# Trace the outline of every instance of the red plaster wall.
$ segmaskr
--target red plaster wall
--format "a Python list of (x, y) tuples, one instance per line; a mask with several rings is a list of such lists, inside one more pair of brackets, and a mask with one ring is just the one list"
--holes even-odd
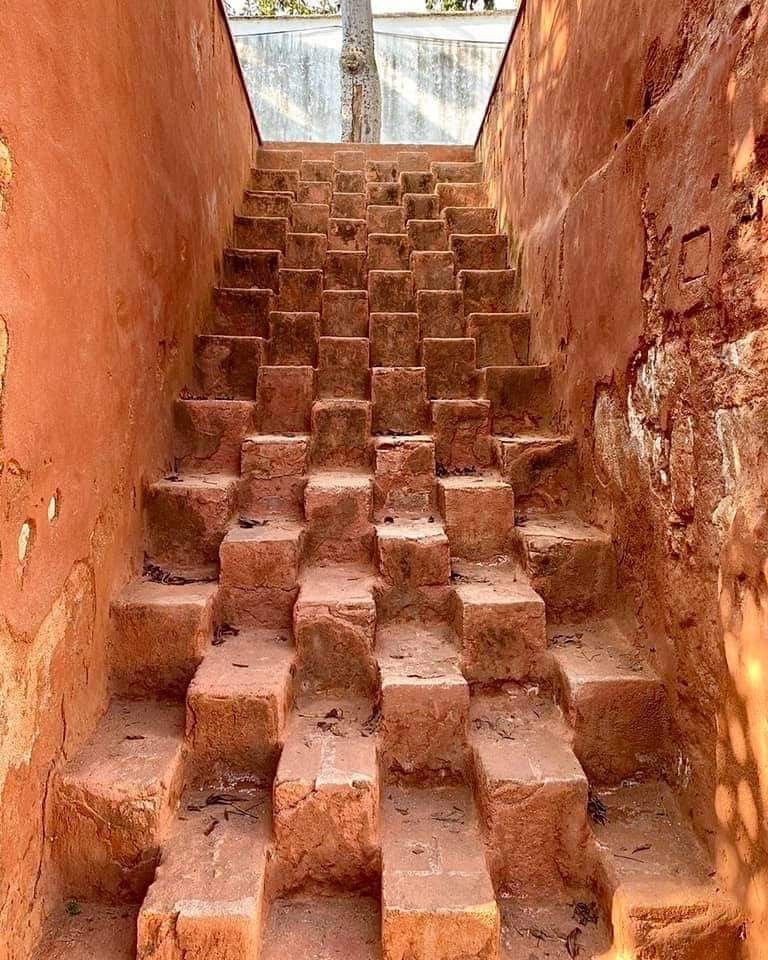
[(677, 769), (671, 772), (698, 831), (751, 917), (745, 946), (749, 957), (768, 957), (768, 514), (766, 510), (768, 454), (768, 4), (763, 0), (643, 0), (526, 0), (477, 148), (491, 178), (491, 194), (520, 266), (520, 298), (534, 313), (534, 355), (553, 364), (560, 423), (577, 437), (590, 517), (612, 532), (629, 600), (640, 615), (644, 651), (666, 679), (679, 727)]
[[(141, 491), (168, 465), (172, 397), (190, 375), (193, 333), (202, 327), (231, 218), (245, 182), (256, 135), (217, 0), (90, 0), (4, 0), (0, 22), (0, 747), (0, 960), (27, 960), (43, 914), (56, 897), (48, 877), (43, 834), (45, 793), (53, 770), (78, 747), (105, 706), (104, 638), (110, 597), (141, 567)], [(32, 534), (25, 552), (18, 541), (24, 524)]]

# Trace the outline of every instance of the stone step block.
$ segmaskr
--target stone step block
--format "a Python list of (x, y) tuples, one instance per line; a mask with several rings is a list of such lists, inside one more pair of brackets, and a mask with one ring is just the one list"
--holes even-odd
[(298, 367), (294, 366), (262, 366), (259, 370), (257, 385), (257, 416), (260, 432), (266, 434), (308, 434), (310, 429), (310, 419), (315, 390), (315, 372), (311, 366)]
[(218, 645), (210, 647), (187, 692), (186, 736), (189, 755), (187, 765), (187, 782), (201, 787), (225, 786), (244, 781), (271, 782), (286, 736), (286, 723), (292, 700), (294, 654), (289, 634), (277, 635), (274, 629), (241, 631), (236, 636), (221, 636)]
[(242, 515), (254, 518), (282, 517), (300, 519), (303, 515), (304, 490), (308, 467), (309, 437), (305, 435), (288, 436), (284, 435), (256, 434), (248, 437), (243, 441), (241, 453), (241, 477), (238, 496), (238, 509)]
[(130, 582), (112, 601), (110, 607), (111, 628), (108, 634), (108, 654), (110, 673), (110, 691), (114, 696), (134, 698), (160, 696), (181, 700), (213, 636), (217, 586), (211, 583), (171, 585), (143, 579)]
[(445, 206), (440, 213), (445, 222), (448, 234), (487, 234), (496, 232), (497, 226), (497, 213), (495, 208), (489, 207), (481, 207)]
[(408, 236), (402, 233), (395, 234), (370, 234), (368, 238), (368, 254), (369, 270), (408, 270), (410, 261), (410, 250)]
[(398, 178), (398, 166), (395, 160), (388, 159), (384, 160), (368, 160), (365, 167), (366, 173), (366, 177), (369, 182), (397, 182)]
[(335, 170), (334, 164), (332, 160), (304, 159), (299, 169), (302, 181), (319, 181), (332, 183), (334, 178)]
[(301, 170), (303, 159), (302, 150), (297, 150), (267, 147), (261, 147), (257, 150), (256, 165), (258, 169), (283, 170)]
[(370, 327), (369, 331), (371, 356), (371, 362), (374, 367), (408, 367), (417, 366), (419, 359), (419, 323), (417, 314), (412, 312), (400, 313), (379, 313), (371, 312), (370, 317)]
[(333, 162), (336, 169), (341, 170), (365, 170), (366, 158), (364, 150), (354, 150), (346, 149), (334, 151), (333, 156)]
[(177, 572), (208, 570), (217, 566), (219, 545), (225, 534), (236, 500), (237, 479), (229, 476), (217, 475), (190, 476), (180, 477), (173, 475), (150, 485), (145, 496), (147, 554), (151, 561), (163, 568), (169, 568)]
[(499, 912), (485, 859), (483, 843), (470, 790), (462, 787), (435, 787), (431, 789), (417, 788), (387, 788), (382, 808), (382, 936), (385, 960), (455, 960), (472, 957), (476, 960), (496, 960), (499, 956)]
[(413, 274), (413, 282), (415, 290), (455, 290), (454, 263), (454, 255), (449, 251), (412, 251), (410, 259), (410, 263)]
[(457, 275), (457, 284), (464, 296), (464, 308), (466, 316), (476, 313), (514, 313), (516, 274), (514, 270), (460, 270)]
[(275, 299), (274, 292), (270, 289), (218, 287), (214, 290), (213, 303), (212, 332), (219, 335), (267, 338), (269, 313), (274, 309)]
[(329, 181), (302, 180), (299, 183), (295, 198), (297, 203), (306, 204), (323, 204), (330, 207), (332, 203), (333, 193), (333, 184)]
[(494, 461), (502, 477), (512, 485), (517, 501), (525, 508), (540, 508), (547, 505), (561, 507), (567, 506), (576, 487), (574, 456), (575, 448), (573, 438), (556, 434), (542, 433), (538, 434), (517, 434), (513, 436), (495, 436), (493, 440)]
[(449, 247), (455, 256), (456, 270), (471, 269), (506, 269), (508, 265), (507, 258), (508, 238), (504, 235), (494, 233), (473, 235), (451, 234), (449, 241)]
[(607, 533), (585, 523), (574, 515), (541, 513), (519, 518), (516, 528), (517, 551), (532, 585), (545, 601), (550, 619), (554, 622), (572, 616), (577, 620), (586, 613), (606, 609), (615, 601), (616, 581), (616, 564), (611, 538)]
[(319, 347), (319, 358), (317, 375), (318, 397), (325, 398), (367, 399), (370, 392), (370, 356), (369, 341), (367, 337), (321, 337)]
[(330, 290), (365, 290), (367, 286), (367, 263), (365, 251), (339, 250), (329, 250), (326, 258), (325, 271), (325, 289)]
[(324, 290), (322, 298), (322, 308), (321, 331), (323, 336), (340, 337), (368, 337), (368, 301), (367, 290)]
[(115, 904), (140, 900), (152, 881), (161, 841), (173, 817), (182, 787), (184, 752), (184, 708), (180, 704), (150, 700), (113, 700), (90, 738), (53, 778), (50, 797), (52, 821), (51, 842), (53, 859), (59, 874), (61, 895)]
[(289, 221), (287, 217), (249, 216), (235, 216), (234, 221), (234, 246), (239, 249), (246, 250), (278, 250), (285, 254)]
[(422, 434), (427, 430), (429, 422), (429, 407), (427, 401), (427, 382), (424, 367), (375, 367), (371, 372), (371, 393), (373, 408), (373, 433)]
[(386, 234), (401, 233), (405, 230), (405, 224), (402, 207), (398, 206), (370, 204), (367, 208), (367, 223), (369, 235), (382, 233)]
[(462, 672), (470, 681), (485, 683), (514, 680), (519, 681), (540, 677), (544, 671), (547, 644), (544, 600), (531, 588), (502, 567), (471, 565), (457, 572), (454, 565), (454, 593), (452, 605), (452, 620), (460, 643)]
[(296, 366), (303, 367), (316, 365), (318, 358), (318, 344), (320, 333), (320, 312), (273, 311), (270, 316), (270, 341), (269, 346), (270, 366)]
[(444, 339), (464, 338), (465, 332), (463, 297), (460, 291), (453, 290), (418, 290), (416, 297), (417, 309), (421, 338)]
[(438, 782), (464, 776), (467, 771), (467, 725), (469, 705), (469, 688), (459, 669), (457, 652), (451, 630), (443, 624), (420, 621), (404, 621), (380, 626), (377, 632), (377, 659), (381, 679), (379, 741), (382, 764), (390, 779), (425, 782)]
[[(172, 960), (189, 960), (210, 955), (211, 946), (215, 944), (216, 956), (224, 960), (257, 955), (266, 910), (265, 877), (268, 860), (270, 814), (266, 798), (254, 790), (233, 793), (238, 802), (208, 803), (205, 795), (189, 792), (184, 799), (184, 812), (173, 824), (162, 845), (162, 851), (154, 881), (148, 891), (138, 915), (138, 957), (158, 956)], [(232, 809), (243, 812), (229, 817)], [(220, 869), (223, 862), (229, 866), (227, 870)]]
[(328, 239), (325, 232), (321, 233), (309, 233), (291, 232), (287, 234), (286, 251), (284, 262), (286, 268), (303, 268), (317, 270), (323, 270), (328, 247)]
[(273, 191), (287, 193), (296, 196), (298, 189), (300, 176), (298, 169), (253, 169), (250, 176), (250, 189), (254, 191)]
[(438, 470), (447, 471), (466, 470), (490, 465), (492, 458), (490, 424), (490, 403), (486, 400), (431, 400), (432, 420), (432, 431), (435, 441), (435, 448)]
[(526, 313), (505, 313), (485, 314), (473, 313), (467, 317), (467, 335), (475, 339), (477, 346), (477, 363), (479, 367), (492, 366), (509, 366), (527, 363), (529, 352), (530, 326), (530, 315)]
[[(295, 716), (279, 764), (273, 790), (275, 866), (281, 892), (290, 892), (312, 884), (358, 893), (376, 890), (380, 871), (379, 780), (375, 740), (346, 714), (353, 713), (350, 707), (337, 708), (344, 722), (344, 736), (337, 736), (324, 716), (328, 711), (327, 701), (308, 701), (301, 704), (299, 716)], [(363, 703), (364, 712), (370, 713), (370, 707)]]
[(307, 557), (312, 562), (369, 562), (372, 556), (374, 535), (373, 520), (373, 484), (370, 476), (338, 471), (313, 474), (308, 480), (305, 491), (305, 512), (308, 530), (307, 547)]
[(481, 182), (460, 183), (456, 182), (438, 182), (435, 189), (440, 211), (446, 207), (481, 207), (487, 205), (487, 189), (485, 184)]
[(371, 569), (361, 565), (336, 564), (305, 569), (294, 613), (294, 634), (297, 651), (299, 685), (303, 693), (370, 697), (375, 693), (378, 683), (374, 652), (376, 617), (376, 605), (373, 592), (374, 577)]
[(292, 898), (279, 899), (271, 903), (266, 932), (260, 960), (282, 960), (286, 957), (312, 957), (317, 950), (317, 944), (321, 942), (326, 957), (347, 960), (381, 960), (380, 910), (377, 898), (349, 896), (309, 896), (305, 895)]
[(371, 270), (368, 275), (368, 285), (369, 301), (371, 313), (414, 313), (415, 307), (413, 275), (409, 270)]
[(255, 524), (253, 518), (242, 518), (241, 523), (231, 528), (223, 539), (220, 549), (220, 586), (219, 601), (222, 617), (226, 622), (247, 628), (274, 627), (285, 628), (290, 625), (292, 608), (298, 591), (299, 572), (304, 548), (305, 530), (303, 523), (283, 518), (263, 519)]
[(277, 250), (254, 250), (229, 248), (224, 251), (223, 276), (222, 286), (234, 288), (252, 288), (269, 289), (277, 293), (279, 287), (279, 275), (281, 263), (281, 253)]
[(431, 170), (437, 182), (444, 183), (481, 183), (483, 179), (482, 162), (472, 162), (432, 161)]
[(410, 150), (397, 152), (396, 159), (399, 172), (429, 172), (430, 168), (430, 162), (428, 153), (424, 151)]
[(321, 309), (321, 298), (323, 287), (323, 271), (319, 269), (286, 268), (280, 270), (278, 306), (280, 311), (291, 312), (312, 312), (319, 313)]
[(562, 720), (553, 704), (537, 693), (537, 688), (509, 684), (499, 690), (478, 693), (472, 697), (469, 728), (477, 788), (477, 800), (485, 830), (489, 867), (497, 893), (513, 898), (561, 897), (571, 888), (586, 885), (591, 857), (591, 837), (587, 817), (588, 781), (569, 745)]
[(311, 418), (311, 462), (318, 469), (334, 469), (344, 467), (367, 467), (371, 457), (371, 434), (372, 416), (370, 401), (347, 399), (323, 399), (313, 403)]
[(433, 194), (404, 194), (402, 197), (402, 206), (403, 214), (406, 224), (411, 220), (431, 220), (438, 219), (440, 212), (438, 197)]
[(493, 432), (500, 434), (513, 434), (546, 428), (551, 420), (551, 372), (548, 365), (515, 365), (511, 366), (491, 366), (483, 368), (480, 380), (480, 394), (490, 401)]
[(399, 205), (401, 193), (399, 183), (379, 182), (367, 182), (365, 192), (367, 204), (374, 205)]
[(455, 399), (471, 397), (475, 391), (476, 372), (475, 359), (475, 340), (468, 338), (446, 339), (423, 338), (421, 342), (421, 361), (426, 370), (427, 390), (430, 399)]
[(330, 250), (342, 250), (365, 251), (367, 242), (367, 221), (363, 219), (355, 219), (331, 217), (328, 226), (328, 244)]
[(576, 624), (559, 624), (549, 628), (550, 649), (555, 665), (558, 700), (573, 733), (573, 748), (592, 781), (599, 784), (612, 784), (661, 776), (670, 758), (670, 714), (664, 684), (638, 651), (633, 649), (630, 639), (616, 622), (608, 619)]
[(514, 492), (511, 486), (500, 478), (487, 475), (442, 477), (438, 481), (438, 502), (450, 543), (452, 556), (475, 560), (489, 560), (496, 557), (509, 555), (513, 547), (515, 515)]
[(425, 171), (400, 171), (399, 178), (400, 189), (402, 194), (430, 194), (434, 193), (436, 181), (432, 173)]
[(378, 569), (385, 581), (399, 587), (414, 588), (446, 584), (450, 577), (450, 551), (448, 539), (441, 524), (435, 521), (392, 518), (392, 522), (384, 522), (376, 525), (376, 556)]
[(360, 193), (333, 193), (331, 204), (331, 217), (343, 219), (356, 219), (354, 220), (366, 219), (366, 209), (367, 205), (366, 194), (362, 192)]
[(202, 396), (208, 398), (253, 400), (259, 369), (265, 362), (266, 341), (259, 337), (241, 337), (217, 335), (200, 335), (195, 338), (195, 378)]
[(444, 251), (448, 249), (448, 236), (445, 223), (437, 219), (429, 219), (425, 220), (409, 219), (407, 226), (407, 235), (412, 251)]
[(241, 213), (245, 216), (290, 217), (295, 194), (288, 192), (262, 191), (245, 190), (241, 207)]
[(333, 181), (335, 193), (350, 194), (361, 194), (365, 193), (366, 187), (366, 176), (364, 170), (336, 170)]
[(329, 204), (319, 203), (297, 203), (293, 205), (291, 214), (292, 230), (297, 233), (323, 234), (327, 236), (330, 212)]
[(425, 435), (382, 437), (375, 440), (374, 507), (380, 518), (386, 515), (414, 518), (428, 516), (433, 509), (435, 500), (435, 463), (434, 444), (431, 438)]
[(255, 402), (243, 400), (199, 400), (181, 399), (174, 402), (174, 464), (178, 474), (225, 474), (238, 475), (240, 471), (241, 450), (243, 439), (252, 431), (255, 420)]

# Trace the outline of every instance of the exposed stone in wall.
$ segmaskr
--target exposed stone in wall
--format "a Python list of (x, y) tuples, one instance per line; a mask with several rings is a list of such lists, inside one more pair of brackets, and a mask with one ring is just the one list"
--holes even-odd
[(606, 0), (552, 4), (529, 0), (524, 9), (478, 148), (492, 175), (491, 198), (520, 247), (521, 297), (534, 314), (533, 349), (553, 365), (563, 425), (576, 436), (587, 485), (589, 514), (611, 531), (621, 562), (622, 576), (643, 628), (638, 643), (666, 680), (678, 728), (678, 786), (702, 838), (713, 848), (724, 876), (751, 913), (746, 956), (763, 958), (768, 950), (768, 763), (764, 722), (768, 698), (766, 490), (768, 486), (768, 108), (768, 5), (764, 2), (656, 2), (623, 8), (621, 18)]

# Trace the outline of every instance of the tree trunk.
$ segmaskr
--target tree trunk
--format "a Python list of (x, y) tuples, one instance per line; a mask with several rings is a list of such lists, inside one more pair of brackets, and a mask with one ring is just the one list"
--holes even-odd
[(379, 142), (381, 129), (381, 89), (375, 57), (371, 0), (341, 0), (341, 10), (343, 39), (340, 59), (342, 88), (341, 95), (342, 140), (346, 142)]

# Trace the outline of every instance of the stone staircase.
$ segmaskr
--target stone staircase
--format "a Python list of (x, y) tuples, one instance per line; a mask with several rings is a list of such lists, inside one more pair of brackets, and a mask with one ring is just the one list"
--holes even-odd
[(197, 384), (175, 403), (175, 469), (147, 491), (147, 573), (114, 600), (111, 646), (112, 703), (89, 742), (56, 776), (51, 789), (52, 847), (64, 894), (38, 954), (47, 960), (375, 960), (478, 960), (580, 957), (732, 960), (738, 953), (739, 917), (675, 803), (667, 778), (675, 750), (664, 687), (637, 653), (632, 626), (622, 618), (611, 538), (581, 520), (572, 443), (552, 422), (549, 367), (529, 362), (529, 317), (515, 310), (515, 276), (476, 162), (468, 149), (313, 147), (261, 150), (224, 258), (209, 329), (196, 340)]

